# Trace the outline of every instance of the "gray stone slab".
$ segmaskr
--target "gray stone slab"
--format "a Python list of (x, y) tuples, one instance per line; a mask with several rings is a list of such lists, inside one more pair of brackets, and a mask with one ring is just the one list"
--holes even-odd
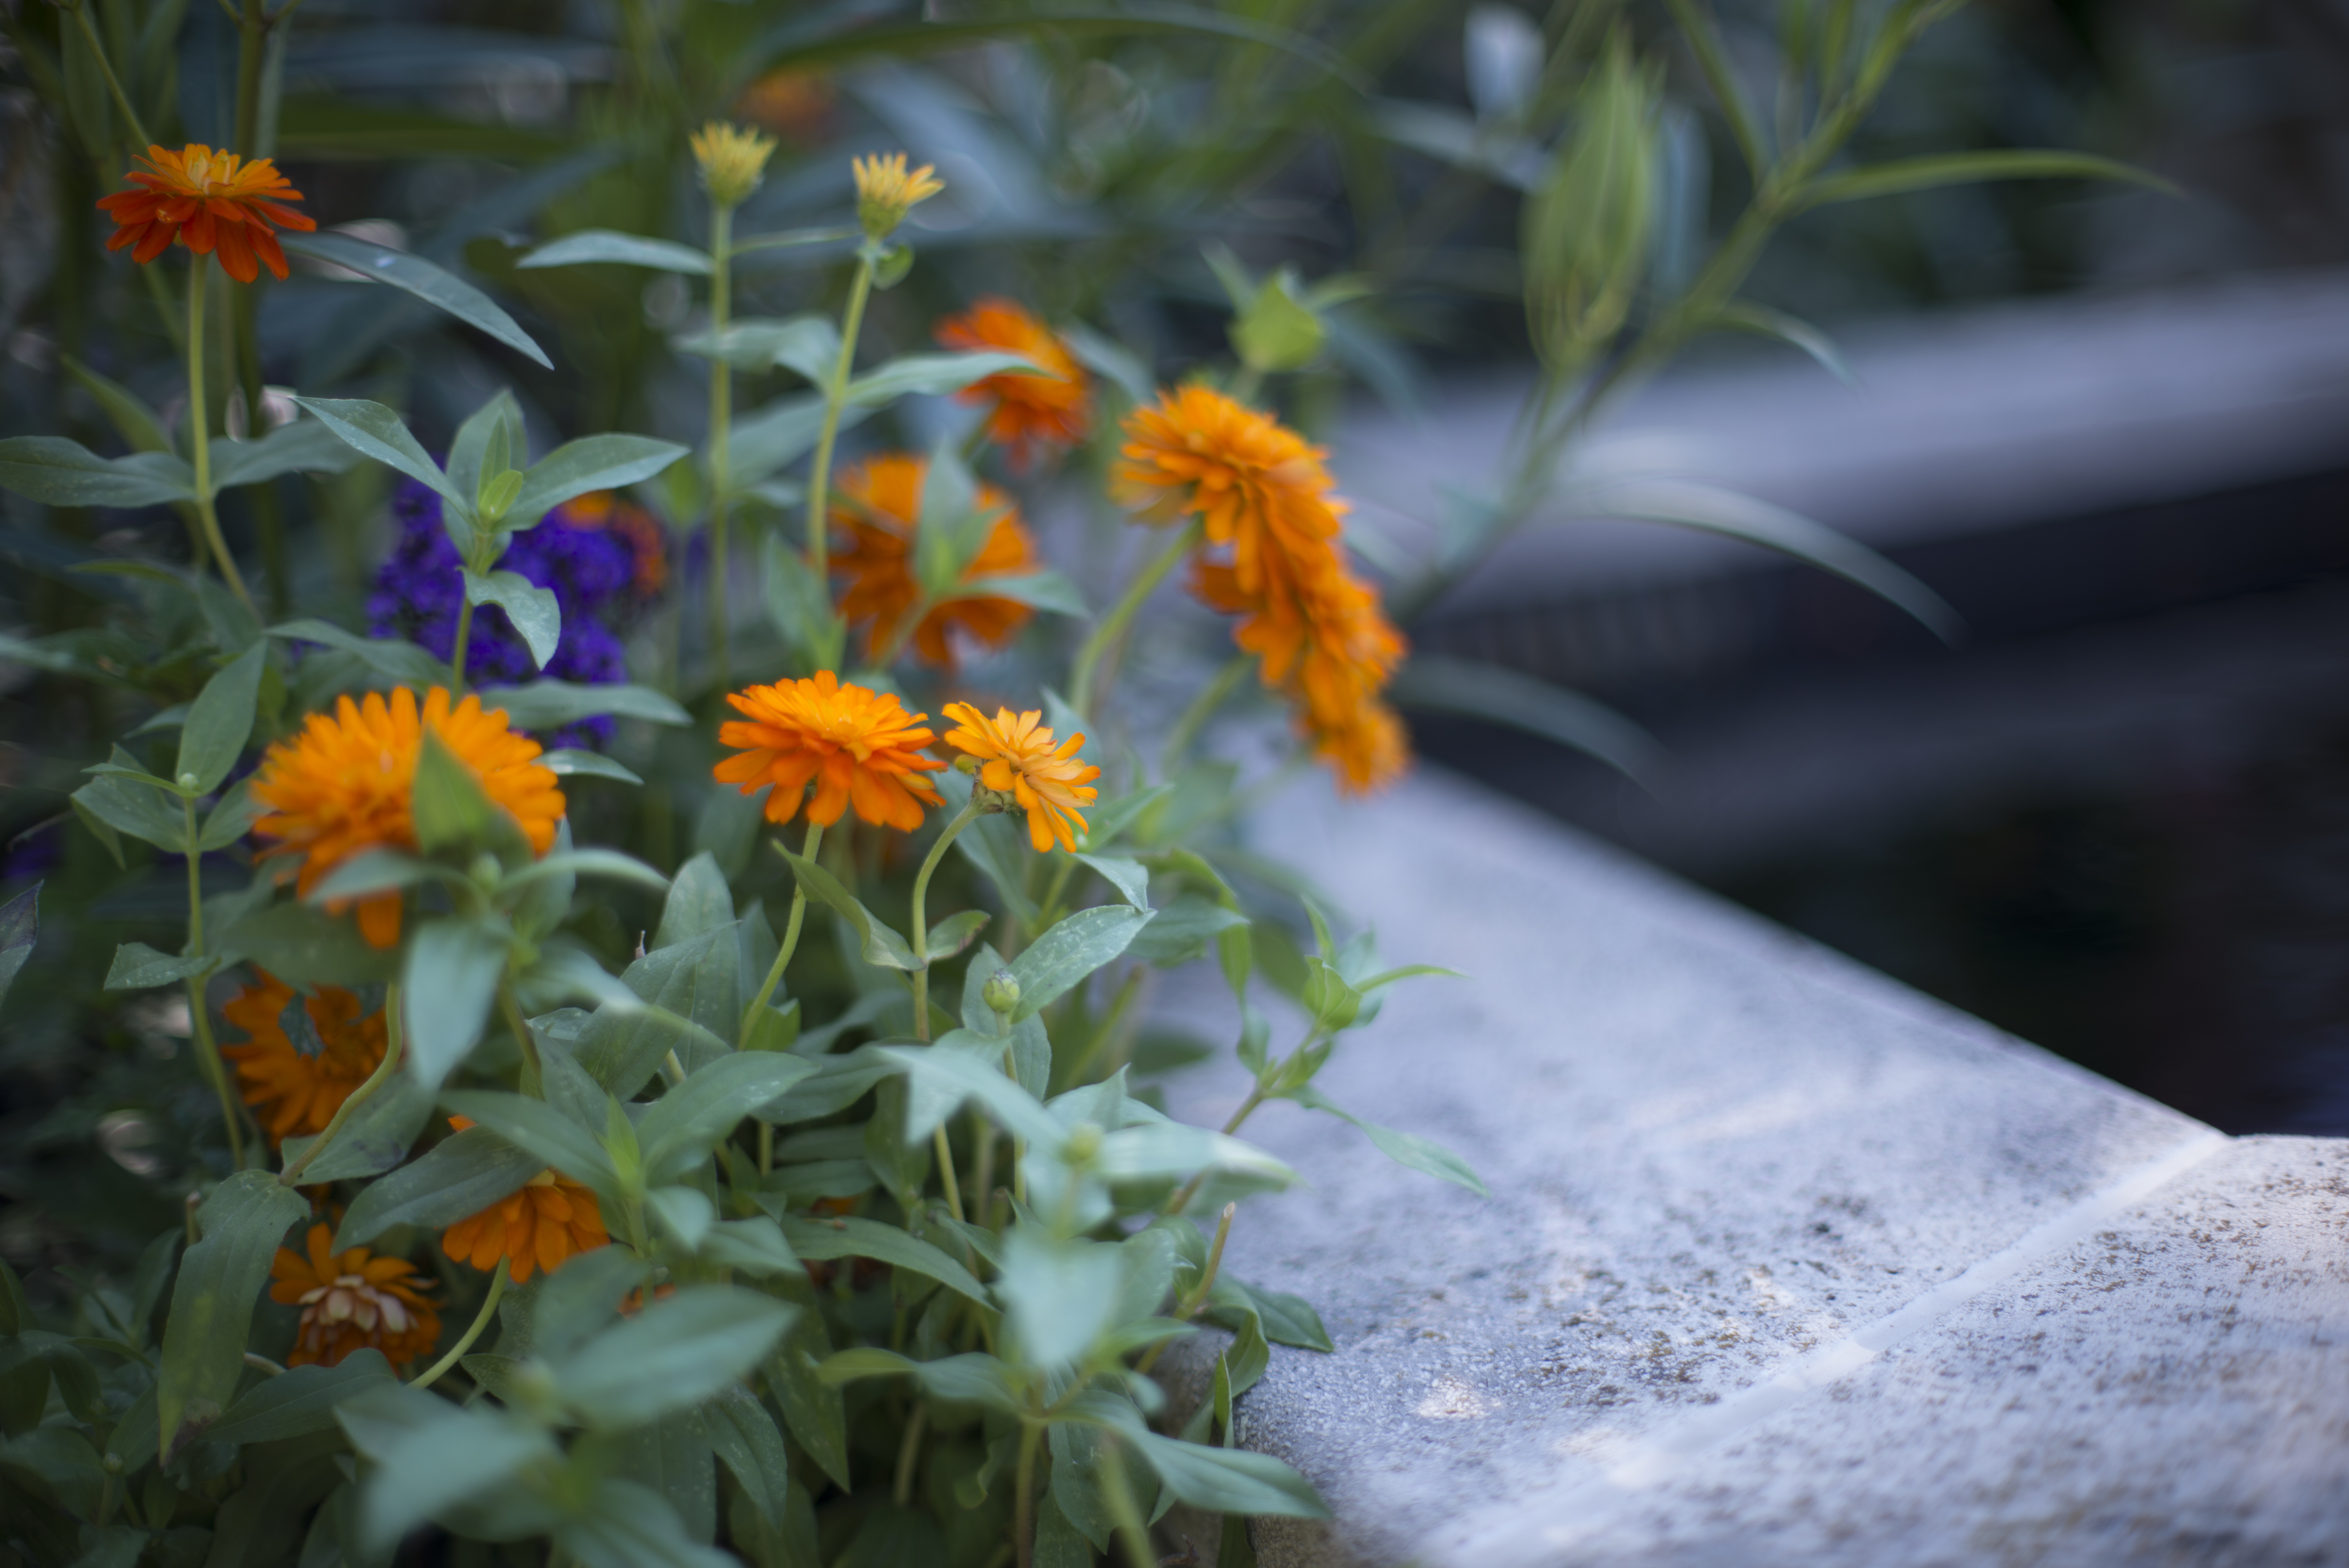
[[(1470, 1158), (1495, 1191), (1490, 1202), (1392, 1165), (1343, 1124), (1281, 1105), (1248, 1130), (1313, 1184), (1245, 1209), (1226, 1266), (1318, 1303), (1338, 1352), (1281, 1351), (1244, 1406), (1243, 1440), (1299, 1465), (1334, 1506), (1332, 1526), (1257, 1525), (1265, 1568), (1343, 1563), (2292, 1562), (2349, 1562), (2349, 1268), (2343, 1264), (2342, 1145), (2224, 1137), (1472, 787), (1427, 772), (1371, 804), (1341, 808), (1316, 789), (1291, 793), (1257, 821), (1261, 846), (1303, 866), (1350, 915), (1375, 923), (1388, 960), (1451, 964), (1474, 978), (1399, 987), (1375, 1027), (1343, 1045), (1321, 1083), (1355, 1114), (1433, 1137)], [(1178, 1111), (1220, 1121), (1245, 1087), (1226, 1068), (1177, 1084)], [(1206, 990), (1168, 1000), (1196, 1022), (1216, 1016)]]

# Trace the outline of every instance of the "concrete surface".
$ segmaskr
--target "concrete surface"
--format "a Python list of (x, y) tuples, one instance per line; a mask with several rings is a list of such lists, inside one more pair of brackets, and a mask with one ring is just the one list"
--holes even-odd
[[(1416, 1563), (1437, 1568), (1582, 1563), (2349, 1563), (2349, 1144), (2307, 1140), (2231, 1140), (1474, 788), (1426, 770), (1379, 801), (1341, 809), (1316, 786), (1292, 792), (1255, 822), (1259, 845), (1303, 867), (1352, 919), (1376, 923), (1387, 961), (1446, 963), (1474, 977), (1399, 986), (1375, 1026), (1345, 1041), (1320, 1082), (1350, 1111), (1432, 1137), (1469, 1157), (1495, 1191), (1490, 1202), (1401, 1169), (1335, 1119), (1274, 1106), (1247, 1130), (1313, 1184), (1244, 1208), (1226, 1266), (1318, 1303), (1337, 1354), (1277, 1349), (1266, 1380), (1242, 1401), (1242, 1440), (1298, 1465), (1335, 1508), (1330, 1527), (1260, 1521), (1254, 1536), (1263, 1568)], [(1242, 1089), (1228, 1065), (1177, 1082), (1177, 1113), (1220, 1121)], [(1206, 990), (1167, 1000), (1199, 1024), (1220, 1020)]]

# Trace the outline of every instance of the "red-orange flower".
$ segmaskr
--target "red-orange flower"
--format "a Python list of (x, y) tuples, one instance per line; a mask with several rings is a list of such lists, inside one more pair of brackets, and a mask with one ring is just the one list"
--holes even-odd
[(303, 1307), (295, 1347), (287, 1357), (287, 1366), (334, 1366), (359, 1348), (374, 1347), (399, 1367), (433, 1349), (441, 1327), (435, 1305), (421, 1292), (414, 1266), (403, 1258), (374, 1255), (366, 1247), (353, 1247), (336, 1255), (329, 1252), (331, 1227), (321, 1222), (309, 1229), (305, 1253), (280, 1247), (273, 1263), (271, 1297), (280, 1304)]
[(357, 995), (339, 987), (323, 986), (302, 1005), (307, 1022), (305, 1040), (298, 1046), (289, 1036), (284, 1016), (296, 996), (292, 988), (268, 973), (257, 970), (258, 985), (246, 987), (222, 1008), (224, 1016), (250, 1037), (244, 1043), (222, 1045), (221, 1055), (236, 1063), (243, 1100), (259, 1110), (264, 1109), (271, 1142), (320, 1132), (347, 1099), (382, 1062), (388, 1040), (383, 1010), (368, 1014)]
[(1056, 841), (1064, 850), (1075, 850), (1075, 833), (1088, 830), (1079, 809), (1092, 806), (1099, 791), (1089, 785), (1102, 770), (1076, 758), (1086, 737), (1078, 733), (1055, 748), (1053, 730), (1040, 724), (1040, 711), (1015, 714), (1001, 707), (991, 721), (968, 704), (947, 704), (942, 712), (960, 727), (947, 733), (946, 741), (981, 761), (978, 780), (988, 789), (1012, 796), (1026, 813), (1031, 846), (1040, 853), (1048, 851)]
[(1006, 372), (986, 377), (958, 395), (958, 402), (993, 402), (988, 423), (988, 438), (1006, 448), (1015, 468), (1024, 467), (1039, 446), (1071, 447), (1083, 440), (1091, 422), (1092, 381), (1058, 334), (1026, 308), (1009, 300), (991, 297), (979, 300), (962, 315), (942, 320), (934, 330), (936, 340), (945, 346), (968, 351), (997, 351), (1019, 355), (1047, 373)]
[[(502, 1258), (509, 1262), (512, 1283), (525, 1283), (536, 1267), (550, 1274), (573, 1255), (608, 1244), (609, 1239), (594, 1191), (554, 1170), (543, 1170), (521, 1189), (444, 1231), (441, 1242), (447, 1255), (487, 1273)], [(460, 1131), (473, 1125), (468, 1118), (451, 1117), (449, 1123)]]
[[(896, 645), (903, 621), (918, 607), (923, 596), (911, 555), (928, 459), (903, 454), (885, 454), (870, 459), (843, 473), (833, 488), (845, 500), (830, 511), (832, 524), (848, 537), (832, 557), (832, 566), (850, 578), (838, 606), (843, 621), (864, 622), (867, 657), (874, 660)], [(1030, 607), (1016, 600), (981, 595), (947, 598), (929, 608), (912, 630), (911, 644), (924, 658), (950, 671), (957, 664), (952, 633), (960, 632), (987, 646), (1000, 646), (1009, 641), (1033, 614)], [(980, 483), (976, 499), (980, 511), (1000, 513), (960, 580), (967, 584), (992, 577), (1025, 574), (1038, 569), (1033, 542), (1010, 497), (995, 486)]]
[[(453, 704), (445, 687), (428, 691), (420, 708), (409, 688), (338, 699), (335, 715), (311, 714), (301, 732), (270, 748), (254, 780), (251, 796), (270, 810), (255, 821), (254, 831), (280, 841), (262, 852), (303, 856), (297, 887), (304, 893), (343, 861), (374, 848), (416, 849), (410, 796), (424, 729), (429, 727), (471, 769), (489, 798), (513, 816), (537, 852), (549, 849), (566, 805), (553, 772), (533, 761), (543, 751), (538, 743), (508, 728), (504, 710), (483, 711), (477, 695)], [(388, 892), (358, 901), (358, 926), (373, 946), (388, 947), (399, 938), (400, 894)], [(335, 901), (328, 907), (338, 913), (350, 901)]]
[(747, 749), (715, 765), (713, 778), (750, 794), (771, 783), (764, 815), (775, 823), (790, 822), (797, 813), (811, 780), (816, 785), (806, 809), (810, 821), (829, 828), (853, 805), (859, 819), (909, 832), (920, 828), (924, 806), (943, 803), (924, 773), (945, 769), (946, 763), (921, 754), (935, 734), (920, 725), (926, 714), (907, 714), (895, 696), (838, 681), (832, 671), (819, 671), (814, 677), (755, 686), (728, 696), (728, 701), (750, 721), (729, 721), (719, 731), (721, 745)]
[(137, 160), (147, 167), (125, 177), (140, 190), (114, 193), (97, 202), (112, 215), (119, 228), (107, 246), (111, 251), (132, 246), (135, 262), (149, 263), (178, 240), (197, 254), (218, 253), (224, 270), (240, 283), (253, 283), (262, 263), (281, 281), (289, 272), (273, 226), (306, 232), (316, 228), (312, 218), (283, 203), (304, 199), (267, 158), (246, 160), (195, 142), (176, 152), (153, 145)]
[(1321, 451), (1277, 421), (1208, 388), (1195, 386), (1165, 393), (1155, 406), (1137, 409), (1124, 426), (1128, 440), (1112, 482), (1120, 497), (1153, 523), (1194, 514), (1201, 519), (1206, 544), (1194, 563), (1193, 591), (1210, 606), (1239, 617), (1234, 641), (1259, 659), (1261, 682), (1288, 696), (1315, 754), (1332, 766), (1345, 792), (1360, 794), (1389, 783), (1409, 766), (1408, 740), (1399, 717), (1380, 697), (1406, 650), (1402, 637), (1384, 614), (1376, 592), (1352, 572), (1340, 538), (1346, 504), (1335, 497)]

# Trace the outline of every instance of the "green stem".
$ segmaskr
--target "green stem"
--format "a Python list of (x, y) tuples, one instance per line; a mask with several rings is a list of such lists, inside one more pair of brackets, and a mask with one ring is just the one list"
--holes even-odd
[[(738, 1049), (748, 1047), (753, 1024), (771, 1001), (795, 951), (802, 927), (807, 902), (804, 889), (796, 885), (781, 944), (761, 986), (744, 1015), (738, 1034)], [(822, 842), (824, 829), (811, 819), (808, 824), (800, 858), (812, 861)]]
[(1015, 1504), (1015, 1536), (1019, 1568), (1032, 1568), (1034, 1556), (1034, 1475), (1037, 1443), (1041, 1430), (1040, 1423), (1023, 1419), (1020, 1446), (1016, 1470)]
[(1132, 1568), (1156, 1568), (1157, 1557), (1150, 1544), (1147, 1528), (1137, 1507), (1128, 1481), (1125, 1462), (1117, 1447), (1118, 1439), (1104, 1433), (1108, 1440), (1099, 1470), (1116, 1531), (1125, 1542)]
[(915, 965), (912, 975), (916, 1038), (926, 1042), (931, 1037), (928, 1013), (926, 894), (930, 880), (947, 848), (978, 813), (976, 794), (972, 801), (952, 820), (931, 848), (917, 874), (913, 889), (911, 905), (912, 926), (910, 938)]
[(1084, 1077), (1102, 1051), (1119, 1033), (1137, 997), (1146, 965), (1138, 965), (1130, 969), (1113, 996), (1108, 1012), (1062, 1077), (1060, 1088), (1072, 1088), (1092, 1080)]
[[(1220, 1214), (1216, 1233), (1206, 1264), (1195, 1287), (1179, 1297), (1173, 1315), (1178, 1321), (1188, 1322), (1206, 1301), (1218, 1273), (1237, 1207), (1236, 1202), (1226, 1205)], [(1151, 1347), (1138, 1365), (1137, 1370), (1145, 1376), (1149, 1374), (1170, 1340), (1163, 1340)]]
[(516, 1040), (523, 1059), (523, 1090), (533, 1098), (543, 1098), (543, 1078), (537, 1043), (520, 1006), (518, 997), (510, 978), (500, 980), (499, 1001), (504, 1021)]
[(967, 1219), (960, 1194), (957, 1174), (945, 1125), (942, 1121), (934, 1130), (934, 1152), (941, 1173), (942, 1182), (950, 1214), (959, 1222)]
[(811, 568), (819, 584), (828, 585), (828, 499), (832, 461), (863, 317), (874, 278), (873, 262), (860, 255), (844, 315), (839, 353), (825, 391), (824, 415), (812, 464), (808, 496), (807, 546)]
[(916, 1401), (900, 1446), (893, 1489), (895, 1504), (901, 1509), (909, 1506), (912, 1496), (912, 1484), (927, 1414), (926, 1402)]
[(152, 144), (143, 122), (130, 103), (109, 59), (106, 50), (91, 20), (88, 3), (78, 3), (71, 6), (78, 26), (99, 68), (108, 89), (117, 108), (124, 117), (142, 153)]
[(226, 545), (216, 513), (211, 473), (204, 364), (204, 308), (209, 257), (191, 254), (186, 314), (186, 345), (189, 383), (189, 415), (196, 503), (205, 536), (223, 579), (248, 610), (258, 613)]
[(470, 597), (460, 591), (457, 621), (451, 651), (452, 696), (461, 696), (464, 690), (473, 606)]
[(392, 982), (386, 989), (387, 1043), (384, 1057), (370, 1076), (345, 1099), (309, 1147), (279, 1176), (282, 1186), (297, 1187), (300, 1176), (327, 1146), (355, 1110), (380, 1088), (395, 1069), (402, 1053), (400, 997), (398, 982)]
[(1204, 536), (1204, 524), (1195, 519), (1185, 525), (1164, 553), (1138, 574), (1109, 614), (1101, 621), (1080, 650), (1071, 696), (1071, 706), (1079, 714), (1090, 714), (1097, 677), (1102, 659), (1120, 640), (1143, 602)]
[(710, 300), (712, 337), (719, 341), (719, 350), (712, 358), (709, 400), (710, 504), (709, 605), (712, 661), (719, 688), (730, 685), (730, 660), (728, 619), (728, 574), (730, 469), (730, 462), (731, 367), (722, 350), (722, 340), (730, 321), (732, 207), (713, 201), (710, 253), (713, 264)]
[(1242, 654), (1228, 661), (1179, 717), (1160, 754), (1159, 773), (1163, 779), (1174, 772), (1206, 722), (1226, 701), (1255, 662), (1253, 655)]
[(409, 1386), (418, 1390), (428, 1388), (460, 1361), (482, 1334), (496, 1308), (507, 1284), (508, 1263), (501, 1258), (494, 1274), (490, 1287), (476, 1318), (449, 1352)]
[[(243, 1170), (243, 1145), (240, 1114), (224, 1062), (219, 1052), (211, 1029), (205, 988), (210, 970), (187, 978), (191, 1033), (202, 1069), (212, 1084), (219, 1099), (234, 1170)], [(185, 855), (189, 902), (189, 953), (201, 955), (205, 945), (200, 872), (201, 854), (193, 797), (182, 796), (183, 825), (188, 848)]]

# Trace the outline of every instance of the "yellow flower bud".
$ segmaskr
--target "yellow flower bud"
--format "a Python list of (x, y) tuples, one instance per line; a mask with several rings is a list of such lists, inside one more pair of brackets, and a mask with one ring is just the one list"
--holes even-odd
[(945, 190), (944, 184), (934, 177), (933, 166), (924, 165), (908, 172), (906, 154), (900, 152), (885, 156), (875, 154), (853, 160), (852, 164), (857, 192), (859, 221), (868, 238), (879, 242), (893, 233), (914, 205)]
[(739, 205), (760, 187), (767, 163), (777, 144), (775, 138), (759, 129), (712, 120), (690, 138), (690, 145), (699, 169), (701, 182), (716, 204), (729, 209)]

